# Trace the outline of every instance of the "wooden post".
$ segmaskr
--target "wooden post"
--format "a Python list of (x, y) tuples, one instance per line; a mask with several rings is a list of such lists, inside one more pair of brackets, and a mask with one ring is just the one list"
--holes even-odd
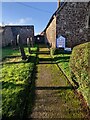
[(21, 53), (22, 60), (26, 60), (27, 57), (26, 57), (24, 49), (22, 45), (21, 38), (20, 40), (20, 35), (17, 35), (17, 41), (19, 48), (19, 49)]
[(30, 38), (27, 38), (27, 44), (30, 55), (31, 54), (30, 45)]

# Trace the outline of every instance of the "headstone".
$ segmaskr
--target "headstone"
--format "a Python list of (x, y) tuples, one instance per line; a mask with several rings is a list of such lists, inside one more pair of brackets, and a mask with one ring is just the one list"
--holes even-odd
[(33, 41), (32, 37), (30, 37), (31, 47), (33, 47)]
[(11, 45), (13, 49), (14, 47), (14, 42), (15, 41), (11, 40)]
[(30, 55), (31, 54), (30, 45), (30, 38), (27, 38), (27, 44)]
[(24, 49), (22, 45), (22, 42), (20, 38), (20, 35), (17, 35), (17, 41), (19, 48), (19, 49), (21, 53), (22, 60), (26, 60), (27, 57), (26, 57)]

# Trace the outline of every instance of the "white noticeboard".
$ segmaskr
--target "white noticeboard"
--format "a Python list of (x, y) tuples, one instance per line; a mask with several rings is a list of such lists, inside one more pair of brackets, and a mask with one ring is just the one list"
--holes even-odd
[(57, 48), (65, 48), (65, 40), (66, 40), (63, 36), (59, 36), (61, 37), (57, 38)]

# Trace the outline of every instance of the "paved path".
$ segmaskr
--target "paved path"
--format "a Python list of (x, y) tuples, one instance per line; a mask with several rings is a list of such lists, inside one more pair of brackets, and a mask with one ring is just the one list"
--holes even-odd
[(77, 97), (75, 95), (72, 89), (71, 90), (72, 86), (68, 83), (68, 81), (63, 74), (58, 68), (57, 65), (52, 62), (49, 54), (48, 53), (48, 48), (40, 48), (38, 58), (39, 56), (39, 64), (37, 66), (37, 73), (36, 77), (37, 77), (35, 85), (36, 87), (36, 98), (34, 107), (30, 116), (29, 114), (29, 118), (37, 118), (35, 119), (42, 118), (40, 119), (47, 118), (67, 118), (84, 118), (86, 117), (86, 113), (81, 106), (81, 104)]

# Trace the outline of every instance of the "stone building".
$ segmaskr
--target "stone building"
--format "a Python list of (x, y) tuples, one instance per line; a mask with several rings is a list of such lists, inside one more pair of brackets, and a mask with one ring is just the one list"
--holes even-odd
[(21, 39), (22, 39), (22, 43), (25, 44), (27, 43), (27, 37), (32, 37), (34, 40), (34, 26), (2, 26), (4, 27), (0, 27), (0, 36), (3, 36), (1, 37), (0, 38), (0, 46), (2, 46), (3, 47), (8, 45), (11, 44), (12, 39), (13, 40), (15, 45), (17, 45), (17, 40), (16, 39), (18, 34), (19, 34)]
[(90, 41), (90, 2), (64, 2), (60, 5), (61, 4), (57, 4), (60, 6), (58, 8), (52, 16), (49, 22), (43, 32), (45, 37), (45, 41), (51, 43), (52, 43), (52, 47), (56, 48), (56, 40), (58, 37), (63, 36), (66, 38), (66, 47), (70, 47), (72, 48), (77, 45), (83, 43)]

